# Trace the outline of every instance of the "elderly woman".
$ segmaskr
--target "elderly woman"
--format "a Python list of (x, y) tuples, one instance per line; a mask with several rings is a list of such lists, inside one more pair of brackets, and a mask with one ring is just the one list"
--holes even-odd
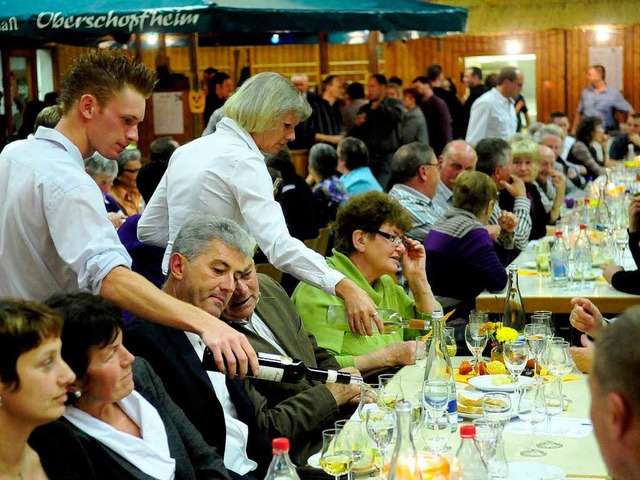
[(493, 241), (485, 227), (493, 210), (497, 197), (496, 183), (484, 173), (465, 171), (456, 178), (452, 199), (454, 207), (447, 211), (446, 215), (434, 225), (425, 241), (425, 249), (427, 256), (427, 274), (431, 281), (434, 293), (439, 296), (456, 299), (473, 309), (476, 296), (484, 290), (499, 291), (505, 287), (507, 280), (507, 274), (495, 250)]
[[(605, 166), (607, 162), (608, 153), (607, 144), (607, 138), (603, 126), (603, 122), (600, 117), (592, 116), (587, 116), (582, 118), (576, 131), (576, 141), (572, 147), (567, 158), (567, 161), (584, 166), (587, 170), (587, 177), (591, 177), (594, 179), (605, 173)], [(594, 146), (597, 142), (601, 145), (603, 153), (603, 159), (599, 158)]]
[[(55, 466), (55, 458), (51, 458), (38, 445), (26, 443), (35, 428), (57, 419), (64, 413), (68, 387), (76, 377), (60, 356), (62, 319), (57, 313), (34, 303), (21, 301), (0, 300), (0, 479), (35, 479), (58, 478), (59, 469)], [(85, 458), (78, 458), (75, 464), (75, 474), (63, 477), (69, 479), (91, 478), (86, 472)]]
[[(530, 213), (532, 225), (529, 240), (536, 240), (546, 235), (546, 225), (550, 224), (551, 218), (550, 213), (546, 211), (539, 192), (533, 184), (538, 175), (541, 161), (540, 153), (536, 144), (533, 140), (523, 137), (517, 137), (511, 142), (512, 154), (513, 152), (512, 174), (521, 178), (525, 184), (527, 196), (530, 201)], [(499, 197), (499, 205), (502, 210), (513, 211), (515, 198), (505, 189), (500, 192)], [(562, 183), (564, 187), (564, 178)]]
[(264, 72), (252, 77), (224, 104), (225, 117), (219, 122), (215, 133), (195, 140), (177, 149), (173, 155), (168, 169), (142, 216), (138, 226), (138, 237), (142, 241), (167, 248), (163, 267), (166, 272), (172, 243), (183, 223), (194, 214), (205, 213), (234, 220), (251, 233), (270, 262), (277, 268), (328, 293), (344, 299), (352, 328), (359, 333), (372, 332), (371, 319), (378, 321), (375, 306), (366, 294), (344, 275), (328, 267), (324, 258), (290, 235), (280, 206), (274, 199), (272, 182), (265, 163), (263, 153), (276, 154), (290, 141), (295, 138), (294, 127), (311, 114), (311, 108), (304, 98), (287, 79), (276, 73)]
[(85, 171), (91, 176), (98, 186), (103, 194), (107, 216), (117, 230), (123, 222), (125, 216), (119, 204), (109, 193), (118, 172), (118, 166), (115, 161), (108, 159), (95, 151), (94, 155), (85, 160)]
[[(423, 247), (416, 241), (407, 238), (403, 235), (411, 229), (410, 215), (396, 200), (381, 192), (370, 192), (352, 197), (337, 213), (335, 248), (327, 261), (331, 267), (349, 277), (367, 293), (378, 308), (392, 309), (405, 318), (419, 318), (422, 313), (429, 314), (435, 309), (440, 307), (433, 295), (425, 273), (425, 255)], [(403, 342), (402, 330), (395, 333), (365, 337), (342, 331), (338, 326), (327, 325), (327, 315), (330, 305), (341, 305), (340, 300), (327, 294), (312, 286), (300, 283), (292, 298), (307, 330), (315, 336), (319, 345), (334, 355), (342, 367), (354, 367), (367, 376), (394, 367), (414, 363), (415, 342)], [(399, 262), (415, 301), (411, 299), (392, 277), (397, 273)]]
[(317, 201), (317, 207), (319, 219), (319, 224), (324, 225), (335, 220), (338, 207), (348, 200), (349, 194), (337, 175), (337, 165), (338, 159), (336, 149), (329, 145), (324, 143), (318, 143), (311, 148), (309, 154), (309, 175), (306, 182), (313, 185), (312, 190), (313, 194)]
[(118, 170), (117, 174), (109, 193), (116, 201), (125, 215), (128, 216), (141, 213), (141, 206), (142, 198), (137, 188), (136, 181), (139, 172), (141, 168), (141, 151), (135, 149), (126, 149), (120, 153), (117, 160)]
[(365, 143), (360, 139), (353, 137), (347, 137), (339, 142), (337, 149), (338, 161), (337, 169), (342, 175), (341, 182), (345, 187), (349, 195), (353, 195), (370, 191), (383, 191), (382, 187), (373, 174), (369, 166), (369, 153)]
[(122, 344), (122, 322), (119, 310), (100, 297), (85, 293), (51, 297), (47, 303), (64, 317), (64, 327), (62, 333), (62, 357), (76, 374), (77, 379), (71, 386), (74, 392), (63, 418), (40, 429), (38, 435), (50, 437), (72, 438), (81, 446), (81, 450), (73, 451), (62, 442), (49, 448), (58, 450), (59, 463), (74, 462), (76, 457), (87, 457), (98, 479), (230, 479), (221, 458), (214, 449), (208, 446), (200, 434), (168, 396), (160, 380), (147, 362), (130, 354)]

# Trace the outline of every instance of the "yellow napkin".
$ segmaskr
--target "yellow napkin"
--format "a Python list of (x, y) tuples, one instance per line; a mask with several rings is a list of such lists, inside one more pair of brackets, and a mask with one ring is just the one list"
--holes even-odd
[[(543, 378), (544, 381), (552, 381), (555, 377), (549, 374), (548, 370), (543, 367), (542, 367), (540, 371), (540, 378)], [(573, 374), (568, 374), (563, 377), (563, 382), (572, 381), (574, 381), (582, 379), (582, 376), (577, 375)]]
[(468, 383), (468, 380), (474, 376), (474, 374), (472, 373), (464, 375), (460, 374), (459, 372), (459, 368), (454, 369), (454, 377), (456, 382), (464, 383)]
[(519, 269), (518, 272), (519, 275), (529, 275), (533, 276), (537, 275), (537, 270), (527, 270)]

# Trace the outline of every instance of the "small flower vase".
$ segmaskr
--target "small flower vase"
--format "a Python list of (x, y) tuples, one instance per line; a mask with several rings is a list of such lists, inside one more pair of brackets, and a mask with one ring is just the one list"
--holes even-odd
[(499, 361), (503, 363), (504, 363), (504, 353), (503, 348), (504, 344), (503, 343), (499, 343), (491, 349), (491, 352), (490, 357), (491, 361)]

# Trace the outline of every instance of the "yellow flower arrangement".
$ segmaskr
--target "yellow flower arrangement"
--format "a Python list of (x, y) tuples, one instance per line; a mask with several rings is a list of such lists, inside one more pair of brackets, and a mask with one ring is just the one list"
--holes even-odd
[(487, 322), (482, 326), (480, 328), (480, 332), (486, 332), (490, 338), (493, 345), (502, 344), (515, 341), (518, 338), (519, 334), (515, 329), (503, 326), (502, 322)]

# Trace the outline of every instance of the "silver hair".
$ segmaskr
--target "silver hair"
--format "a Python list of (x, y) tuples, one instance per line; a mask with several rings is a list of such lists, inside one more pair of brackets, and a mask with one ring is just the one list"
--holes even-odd
[(329, 175), (335, 173), (337, 165), (337, 153), (334, 147), (325, 143), (317, 143), (310, 148), (309, 155), (309, 166), (317, 171), (321, 177), (325, 178)]
[(294, 73), (290, 78), (291, 82), (294, 82), (297, 78), (301, 78), (302, 79), (306, 82), (308, 82), (308, 77), (306, 74), (302, 73)]
[(532, 123), (527, 128), (527, 132), (530, 137), (533, 138), (538, 131), (545, 126), (545, 124), (541, 122), (534, 122)]
[(118, 170), (118, 165), (116, 161), (106, 158), (96, 151), (94, 155), (88, 158), (84, 161), (85, 167), (89, 175), (94, 178), (102, 174), (105, 174), (112, 178), (112, 179), (116, 177)]
[(118, 156), (117, 162), (120, 168), (124, 168), (124, 167), (129, 161), (133, 161), (140, 160), (142, 156), (140, 150), (136, 149), (124, 149)]
[(192, 217), (182, 226), (174, 240), (171, 253), (179, 253), (191, 261), (203, 254), (210, 247), (210, 242), (217, 239), (246, 257), (252, 257), (256, 240), (233, 220), (204, 214)]
[(271, 72), (263, 72), (252, 77), (242, 84), (239, 90), (227, 100), (224, 106), (224, 115), (232, 119), (241, 127), (251, 133), (260, 133), (276, 127), (285, 115), (291, 115), (299, 121), (303, 121), (311, 115), (312, 109), (302, 95), (286, 78), (279, 74)]
[(539, 144), (544, 142), (547, 135), (551, 135), (560, 138), (562, 141), (563, 135), (563, 130), (558, 126), (553, 124), (549, 124), (544, 126), (537, 130), (533, 136), (534, 141)]

